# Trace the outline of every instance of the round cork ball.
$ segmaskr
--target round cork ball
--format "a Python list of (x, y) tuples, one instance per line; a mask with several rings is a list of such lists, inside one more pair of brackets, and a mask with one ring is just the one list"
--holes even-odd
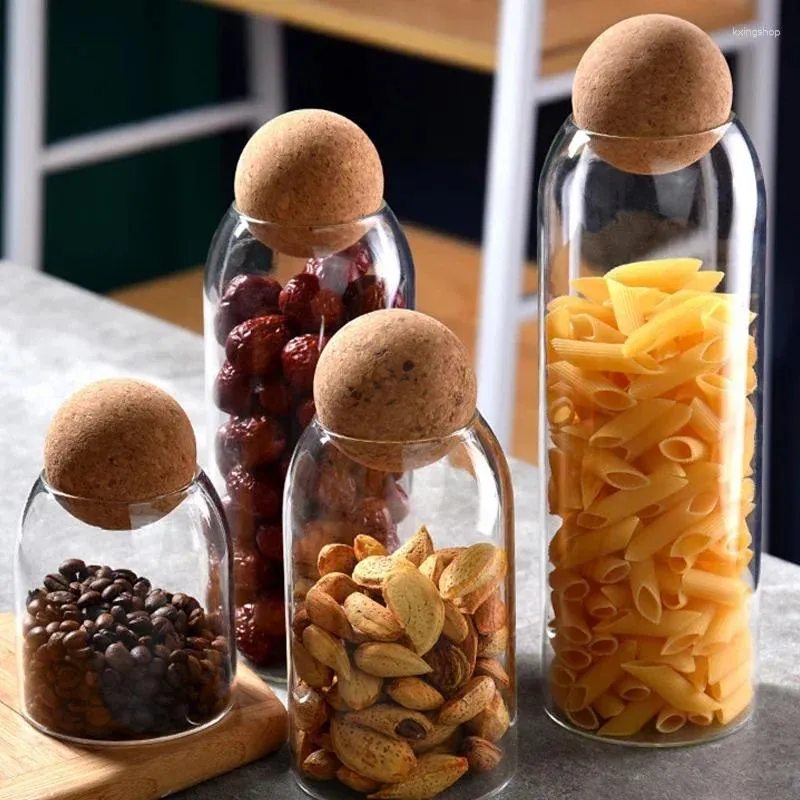
[(289, 112), (272, 119), (256, 131), (243, 149), (237, 165), (234, 184), (236, 205), (239, 211), (251, 219), (248, 226), (252, 234), (269, 247), (292, 256), (309, 257), (339, 251), (354, 243), (363, 232), (363, 227), (352, 223), (379, 210), (382, 203), (384, 184), (382, 165), (374, 144), (359, 126), (341, 115), (326, 110), (306, 109)]
[(581, 128), (601, 135), (625, 138), (619, 140), (594, 138), (591, 145), (604, 160), (625, 171), (640, 174), (661, 174), (688, 166), (706, 154), (720, 140), (721, 132), (714, 129), (724, 125), (730, 117), (733, 94), (731, 72), (720, 49), (704, 31), (688, 21), (666, 14), (647, 14), (626, 19), (607, 29), (587, 49), (577, 68), (573, 86), (572, 103), (574, 120)]
[(468, 353), (459, 339), (439, 321), (415, 311), (394, 309), (375, 311), (351, 321), (334, 336), (321, 354), (314, 380), (314, 397), (319, 421), (329, 432), (358, 442), (334, 442), (351, 457), (374, 468), (395, 471), (421, 466), (442, 456), (452, 443), (443, 440), (469, 423), (476, 411), (476, 379)]
[[(146, 382), (129, 379), (109, 379), (90, 384), (72, 395), (56, 412), (46, 436), (44, 448), (44, 470), (47, 481), (56, 490), (75, 497), (60, 499), (72, 514), (87, 523), (101, 528), (117, 530), (133, 528), (145, 521), (150, 522), (174, 508), (182, 496), (167, 496), (192, 482), (196, 468), (196, 441), (190, 421), (181, 407), (169, 394)], [(149, 505), (131, 510), (127, 504)]]

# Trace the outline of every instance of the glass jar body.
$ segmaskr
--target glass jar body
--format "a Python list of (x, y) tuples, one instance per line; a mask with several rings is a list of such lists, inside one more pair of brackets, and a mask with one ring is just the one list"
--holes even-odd
[(201, 471), (187, 488), (145, 504), (102, 503), (107, 518), (129, 520), (130, 529), (105, 530), (83, 521), (94, 517), (98, 502), (62, 495), (40, 477), (32, 488), (22, 516), (14, 561), (20, 706), (28, 721), (48, 734), (80, 743), (120, 745), (180, 737), (218, 722), (231, 707), (236, 658), (233, 630), (229, 544), (221, 503), (208, 478)]
[[(516, 764), (516, 695), (513, 502), (507, 463), (492, 433), (479, 417), (472, 425), (444, 441), (394, 446), (391, 463), (403, 467), (402, 473), (379, 471), (380, 447), (331, 435), (314, 420), (300, 439), (290, 469), (284, 508), (285, 541), (289, 555), (286, 590), (289, 619), (289, 719), (295, 776), (306, 792), (319, 799), (351, 796), (346, 787), (365, 793), (406, 782), (403, 792), (429, 770), (437, 792), (455, 786), (441, 797), (480, 798), (498, 791), (512, 778)], [(340, 511), (332, 514), (322, 496), (338, 496)]]
[(762, 492), (765, 207), (760, 168), (747, 136), (735, 120), (695, 141), (690, 137), (666, 141), (666, 152), (709, 151), (689, 165), (667, 173), (654, 161), (650, 174), (632, 174), (612, 165), (663, 152), (659, 142), (603, 137), (577, 129), (569, 119), (551, 149), (540, 186), (541, 348), (544, 381), (540, 404), (540, 450), (548, 596), (543, 650), (547, 713), (565, 727), (610, 741), (665, 747), (713, 739), (739, 728), (752, 712), (756, 675), (756, 607), (763, 519)]
[(285, 650), (281, 508), (284, 479), (293, 448), (314, 413), (312, 386), (317, 357), (331, 335), (351, 318), (383, 307), (414, 307), (414, 269), (406, 239), (392, 212), (385, 204), (376, 214), (346, 225), (307, 230), (308, 247), (297, 247), (297, 230), (248, 219), (231, 206), (214, 236), (206, 268), (204, 302), (206, 388), (209, 448), (213, 461), (209, 473), (222, 494), (233, 538), (237, 637), (242, 654), (275, 678), (284, 678)]

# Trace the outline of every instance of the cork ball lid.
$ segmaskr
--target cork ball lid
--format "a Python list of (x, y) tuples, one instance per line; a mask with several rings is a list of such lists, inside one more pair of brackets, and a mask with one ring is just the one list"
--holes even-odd
[[(44, 467), (46, 480), (57, 491), (87, 500), (64, 503), (75, 516), (90, 524), (109, 529), (126, 529), (135, 526), (124, 504), (148, 503), (181, 489), (192, 481), (196, 467), (196, 441), (190, 421), (181, 407), (169, 394), (146, 382), (130, 379), (109, 379), (90, 384), (69, 397), (56, 413), (47, 432), (44, 449)], [(170, 510), (179, 502), (179, 498), (158, 501), (158, 512), (150, 511), (148, 521)]]
[(666, 14), (646, 14), (625, 19), (603, 32), (587, 49), (577, 68), (573, 86), (572, 102), (574, 119), (582, 129), (609, 136), (641, 138), (640, 142), (598, 142), (598, 150), (604, 159), (626, 171), (642, 174), (654, 174), (672, 171), (688, 165), (702, 157), (720, 138), (720, 132), (711, 130), (725, 124), (730, 117), (733, 94), (731, 72), (720, 49), (704, 31), (688, 21)]
[[(384, 187), (382, 164), (374, 144), (360, 127), (345, 117), (327, 110), (305, 109), (286, 113), (271, 120), (256, 131), (243, 149), (236, 168), (234, 187), (237, 209), (248, 217), (268, 224), (249, 223), (251, 233), (270, 247), (289, 254), (302, 257), (342, 249), (358, 238), (360, 227), (346, 225), (375, 212), (381, 207)], [(344, 225), (342, 230), (321, 232), (317, 228)]]
[(417, 456), (412, 457), (415, 442), (435, 442), (449, 436), (469, 423), (476, 410), (476, 379), (466, 348), (450, 330), (437, 320), (415, 311), (395, 309), (375, 311), (351, 321), (334, 336), (321, 354), (314, 380), (314, 395), (318, 418), (323, 426), (338, 436), (377, 443), (394, 443), (397, 447), (363, 446), (357, 459), (377, 469), (399, 469), (415, 466), (435, 460), (430, 447), (417, 447)]

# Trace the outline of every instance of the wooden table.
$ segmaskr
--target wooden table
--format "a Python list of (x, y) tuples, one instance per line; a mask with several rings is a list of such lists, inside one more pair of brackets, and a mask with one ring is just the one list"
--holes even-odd
[[(499, 0), (202, 0), (212, 5), (266, 16), (306, 29), (420, 57), (487, 72), (494, 69)], [(754, 0), (671, 0), (668, 4), (658, 0), (546, 0), (541, 75), (547, 76), (573, 69), (590, 42), (603, 30), (618, 21), (635, 14), (665, 12), (685, 18), (708, 31), (724, 29), (754, 19)]]

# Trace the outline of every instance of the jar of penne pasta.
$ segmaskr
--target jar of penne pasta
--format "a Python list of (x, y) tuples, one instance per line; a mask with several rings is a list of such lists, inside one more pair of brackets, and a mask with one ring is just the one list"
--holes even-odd
[[(570, 119), (563, 127), (549, 154), (540, 190), (541, 352), (544, 363), (540, 418), (542, 483), (548, 593), (544, 638), (546, 712), (563, 726), (604, 740), (654, 746), (680, 745), (717, 738), (739, 728), (752, 712), (756, 680), (755, 604), (761, 535), (762, 393), (765, 213), (763, 184), (756, 157), (741, 124), (735, 118), (701, 135), (716, 141), (704, 156), (676, 170), (625, 171), (604, 157), (610, 142), (618, 154), (627, 141), (582, 130)], [(631, 150), (641, 153), (641, 141), (630, 140)]]

